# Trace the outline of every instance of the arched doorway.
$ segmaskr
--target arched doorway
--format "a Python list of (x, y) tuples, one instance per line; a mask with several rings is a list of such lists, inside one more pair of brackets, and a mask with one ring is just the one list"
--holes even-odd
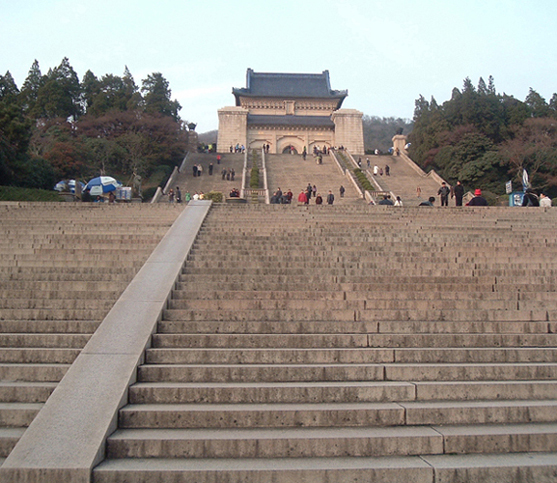
[(298, 152), (296, 148), (292, 145), (287, 145), (289, 146), (284, 147), (282, 153), (285, 154), (298, 154)]

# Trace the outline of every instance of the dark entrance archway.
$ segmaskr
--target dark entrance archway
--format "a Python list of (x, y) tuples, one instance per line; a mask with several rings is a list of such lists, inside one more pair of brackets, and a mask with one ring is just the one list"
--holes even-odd
[(284, 154), (298, 154), (298, 152), (296, 148), (294, 146), (290, 145), (284, 148), (282, 152)]

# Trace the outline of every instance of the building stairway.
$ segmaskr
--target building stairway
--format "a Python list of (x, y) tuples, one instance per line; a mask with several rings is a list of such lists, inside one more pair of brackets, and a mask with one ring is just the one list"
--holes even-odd
[[(330, 189), (335, 197), (334, 204), (344, 204), (363, 203), (361, 196), (350, 181), (342, 174), (330, 155), (322, 156), (322, 164), (317, 164), (316, 159), (313, 155), (308, 155), (304, 161), (301, 154), (274, 154), (267, 155), (266, 162), (269, 192), (271, 196), (280, 187), (285, 194), (291, 188), (293, 195), (293, 203), (297, 204), (298, 195), (310, 184), (316, 186), (317, 193), (322, 195), (324, 205)], [(344, 197), (341, 198), (339, 190), (341, 184), (345, 189)], [(314, 204), (315, 198), (310, 198), (310, 204)]]
[(553, 210), (494, 208), (441, 209), (401, 208), (347, 204), (330, 209), (271, 205), (213, 206), (200, 231), (129, 392), (128, 404), (120, 410), (118, 428), (107, 441), (106, 458), (93, 472), (94, 482), (352, 482), (548, 482), (557, 480), (557, 307), (555, 271), (557, 219)]

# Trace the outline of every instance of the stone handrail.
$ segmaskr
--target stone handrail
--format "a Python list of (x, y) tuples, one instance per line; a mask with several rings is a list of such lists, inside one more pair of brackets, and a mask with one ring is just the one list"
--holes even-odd
[(402, 152), (398, 156), (406, 162), (406, 164), (416, 171), (421, 177), (430, 177), (440, 184), (443, 182), (446, 182), (448, 186), (449, 184), (433, 169), (427, 173), (424, 172), (406, 153)]
[(349, 170), (342, 167), (339, 162), (337, 158), (334, 150), (330, 150), (330, 154), (333, 158), (335, 162), (345, 177), (349, 179), (352, 183), (354, 187), (363, 199), (365, 196), (362, 190), (356, 180), (353, 173)]

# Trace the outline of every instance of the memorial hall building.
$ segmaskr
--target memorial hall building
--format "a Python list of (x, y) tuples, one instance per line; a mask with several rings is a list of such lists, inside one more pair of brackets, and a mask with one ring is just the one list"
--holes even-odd
[(308, 153), (312, 153), (315, 146), (319, 149), (344, 147), (357, 154), (364, 154), (362, 119), (363, 113), (357, 110), (340, 108), (349, 91), (331, 89), (328, 70), (318, 74), (266, 73), (258, 73), (248, 68), (245, 88), (233, 88), (232, 92), (235, 98), (235, 106), (219, 109), (218, 153), (230, 152), (231, 147), (242, 146), (251, 149), (258, 149), (265, 145), (269, 145), (269, 152), (277, 154), (290, 151), (301, 153), (305, 147)]

